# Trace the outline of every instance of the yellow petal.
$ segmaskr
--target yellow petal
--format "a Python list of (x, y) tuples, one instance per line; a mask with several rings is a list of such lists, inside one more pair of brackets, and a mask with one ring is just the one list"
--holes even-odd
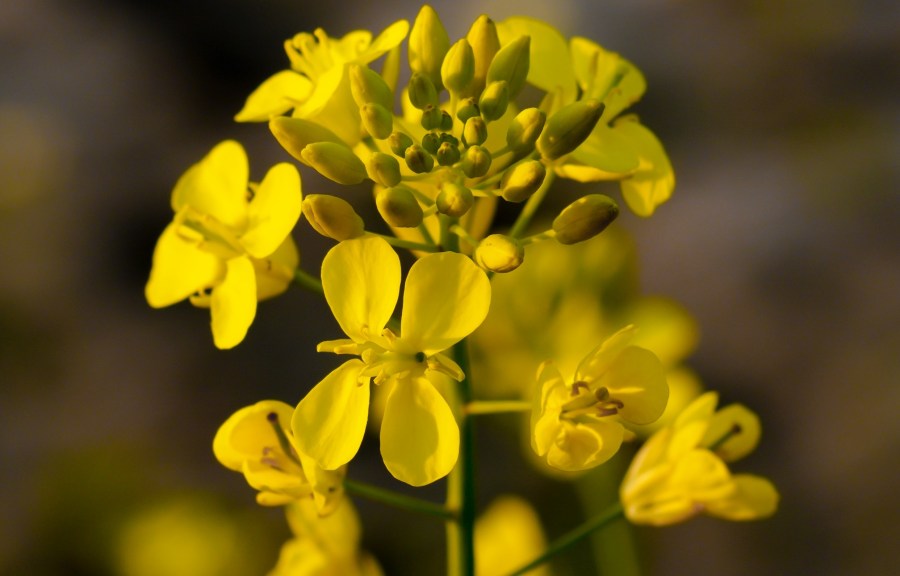
[[(703, 447), (717, 446), (713, 451), (726, 462), (736, 461), (752, 451), (759, 442), (761, 431), (759, 419), (756, 414), (740, 404), (732, 404), (716, 412), (710, 420), (709, 426), (701, 443)], [(729, 437), (722, 445), (718, 443), (727, 436)]]
[(387, 468), (395, 478), (413, 486), (426, 485), (448, 474), (457, 461), (459, 450), (459, 430), (451, 410), (444, 399), (426, 379), (399, 380), (386, 404), (381, 431), (381, 453)]
[(605, 462), (617, 452), (623, 440), (624, 432), (623, 426), (617, 422), (612, 422), (604, 420), (582, 424), (574, 424), (567, 422), (561, 422), (560, 431), (555, 441), (551, 446), (547, 454), (547, 463), (556, 468), (567, 471), (577, 471), (589, 469)]
[(424, 256), (413, 265), (408, 274), (404, 291), (403, 311), (401, 317), (401, 335), (404, 342), (413, 349), (429, 355), (445, 350), (472, 332), (482, 323), (490, 307), (491, 289), (487, 276), (471, 259), (458, 253), (446, 252)]
[(213, 452), (218, 461), (227, 468), (238, 471), (242, 470), (243, 462), (249, 458), (258, 458), (262, 455), (264, 446), (279, 447), (278, 439), (268, 418), (268, 414), (275, 413), (284, 428), (289, 422), (293, 411), (292, 407), (283, 402), (272, 400), (264, 400), (253, 405), (244, 407), (234, 413), (220, 426), (213, 440)]
[(376, 236), (364, 236), (339, 243), (326, 254), (322, 264), (322, 283), (326, 299), (335, 317), (347, 336), (359, 343), (378, 338), (393, 313), (398, 297), (401, 278), (399, 257), (385, 240)]
[(190, 241), (178, 234), (179, 224), (173, 223), (166, 227), (156, 245), (153, 256), (153, 264), (145, 290), (146, 299), (151, 306), (157, 308), (171, 305), (184, 299), (195, 293), (209, 288), (220, 282), (225, 272), (224, 263), (217, 257), (199, 248), (196, 241)]
[(558, 435), (561, 425), (559, 421), (560, 407), (569, 398), (568, 389), (558, 369), (551, 362), (545, 362), (539, 368), (533, 400), (531, 419), (531, 437), (533, 450), (540, 456), (545, 456)]
[(645, 349), (630, 345), (618, 355), (601, 378), (593, 386), (602, 386), (608, 389), (612, 397), (623, 402), (624, 406), (619, 410), (619, 414), (624, 420), (638, 424), (647, 424), (656, 420), (662, 415), (668, 400), (669, 391), (663, 366), (655, 354)]
[(356, 454), (362, 441), (367, 419), (370, 392), (368, 382), (359, 384), (359, 374), (365, 365), (357, 358), (343, 364), (329, 374), (312, 389), (298, 404), (292, 419), (292, 430), (299, 450), (310, 457), (324, 470), (334, 470), (349, 462)]
[(334, 66), (319, 77), (312, 93), (308, 99), (293, 112), (294, 117), (305, 118), (323, 126), (341, 138), (349, 147), (353, 147), (361, 139), (361, 119), (358, 107), (352, 97), (350, 86), (348, 65)]
[(236, 141), (226, 140), (217, 145), (198, 163), (188, 169), (177, 182), (173, 191), (171, 201), (173, 210), (177, 212), (184, 206), (189, 206), (199, 212), (213, 217), (221, 223), (239, 232), (246, 225), (247, 195), (249, 168), (246, 154), (242, 146)]
[(571, 154), (570, 159), (576, 162), (595, 169), (607, 179), (614, 178), (620, 178), (637, 170), (639, 166), (639, 158), (628, 139), (606, 125), (598, 123), (588, 138)]
[(561, 92), (561, 103), (565, 104), (575, 100), (576, 92), (575, 75), (567, 41), (557, 29), (539, 20), (525, 17), (511, 17), (497, 24), (498, 35), (502, 45), (508, 44), (520, 36), (526, 35), (530, 36), (530, 65), (526, 81), (547, 92)]
[(273, 253), (290, 233), (300, 216), (302, 199), (300, 174), (292, 164), (280, 163), (270, 169), (259, 186), (248, 208), (248, 219), (246, 232), (240, 237), (240, 243), (254, 258), (264, 258)]
[(261, 122), (268, 121), (271, 117), (283, 114), (305, 100), (312, 90), (312, 84), (309, 79), (291, 70), (285, 70), (279, 72), (267, 79), (255, 90), (248, 97), (244, 106), (237, 114), (234, 119), (238, 122)]
[(257, 300), (261, 301), (278, 295), (285, 291), (292, 282), (299, 263), (299, 253), (295, 242), (292, 236), (288, 235), (274, 252), (263, 260), (254, 260), (254, 265), (256, 270)]
[(647, 217), (653, 214), (656, 208), (670, 198), (675, 187), (675, 177), (669, 160), (662, 145), (653, 133), (634, 119), (625, 118), (615, 123), (614, 130), (627, 138), (640, 157), (640, 166), (632, 176), (620, 182), (624, 199), (633, 212), (639, 216)]
[(240, 343), (245, 336), (255, 316), (257, 302), (256, 295), (256, 283), (253, 265), (247, 256), (230, 259), (227, 263), (227, 271), (223, 282), (213, 289), (210, 303), (212, 320), (212, 329), (215, 346), (221, 349), (229, 349)]
[(399, 45), (409, 32), (409, 22), (405, 20), (398, 20), (389, 26), (378, 35), (371, 43), (366, 50), (360, 53), (357, 59), (358, 63), (367, 64)]
[(736, 487), (736, 491), (731, 497), (709, 503), (706, 508), (709, 514), (730, 520), (739, 521), (758, 519), (770, 516), (776, 511), (779, 500), (779, 495), (772, 483), (764, 478), (751, 475), (737, 475), (733, 477)]
[[(480, 576), (499, 576), (509, 574), (541, 554), (547, 545), (538, 515), (526, 500), (513, 496), (501, 496), (494, 500), (476, 521), (475, 530), (476, 573)], [(550, 570), (545, 567), (541, 567), (527, 573), (531, 576), (547, 576)]]

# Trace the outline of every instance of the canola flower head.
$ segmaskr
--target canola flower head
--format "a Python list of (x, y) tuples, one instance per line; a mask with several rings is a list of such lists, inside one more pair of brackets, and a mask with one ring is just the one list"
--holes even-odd
[(416, 486), (427, 484), (446, 475), (456, 462), (459, 444), (458, 427), (449, 406), (429, 377), (440, 372), (461, 381), (465, 374), (444, 352), (480, 326), (490, 305), (490, 285), (485, 273), (466, 256), (451, 252), (425, 255), (411, 267), (406, 278), (399, 335), (387, 328), (400, 294), (401, 274), (399, 257), (385, 240), (372, 234), (340, 243), (329, 251), (322, 263), (322, 284), (329, 307), (348, 339), (321, 342), (318, 350), (359, 356), (338, 367), (315, 387), (297, 406), (292, 423), (299, 447), (326, 469), (336, 469), (349, 461), (358, 452), (368, 417), (370, 380), (376, 385), (387, 383), (394, 386), (387, 400), (381, 430), (381, 453), (388, 469), (397, 479)]
[(152, 307), (164, 307), (188, 298), (197, 306), (211, 308), (213, 340), (218, 348), (231, 348), (242, 341), (255, 316), (257, 301), (279, 294), (285, 290), (292, 279), (299, 257), (290, 233), (300, 216), (302, 199), (300, 175), (292, 165), (284, 163), (272, 167), (259, 185), (250, 183), (247, 157), (239, 143), (229, 140), (219, 144), (202, 160), (190, 168), (176, 183), (171, 198), (175, 219), (163, 232), (155, 248), (150, 276), (145, 289), (146, 298)]

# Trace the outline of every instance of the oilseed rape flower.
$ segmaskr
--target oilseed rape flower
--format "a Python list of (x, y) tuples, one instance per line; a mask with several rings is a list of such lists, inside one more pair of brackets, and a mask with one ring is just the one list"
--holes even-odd
[(211, 308), (213, 340), (218, 348), (227, 349), (241, 343), (255, 316), (257, 301), (274, 296), (284, 291), (293, 278), (299, 259), (296, 247), (290, 233), (300, 216), (302, 199), (300, 175), (292, 165), (283, 162), (271, 168), (260, 184), (250, 183), (247, 155), (240, 144), (229, 140), (219, 144), (202, 160), (190, 168), (178, 181), (172, 193), (171, 204), (176, 217), (163, 232), (155, 247), (151, 272), (145, 291), (147, 300), (152, 307), (166, 307), (189, 297), (195, 306)]
[(463, 254), (447, 252), (426, 255), (413, 264), (406, 277), (399, 334), (387, 327), (398, 299), (401, 280), (400, 259), (384, 238), (369, 235), (342, 242), (329, 251), (322, 263), (322, 283), (327, 303), (348, 339), (322, 342), (319, 351), (358, 355), (321, 380), (297, 406), (292, 423), (298, 446), (329, 471), (346, 464), (358, 451), (367, 422), (370, 393), (368, 382), (391, 385), (380, 431), (381, 453), (387, 468), (396, 478), (415, 487), (430, 483), (448, 474), (458, 459), (459, 431), (452, 411), (432, 381), (435, 374), (445, 374), (460, 382), (465, 376), (459, 366), (443, 352), (473, 332), (485, 318), (490, 304), (490, 284), (485, 273)]
[(259, 491), (257, 501), (260, 505), (277, 506), (301, 500), (313, 501), (318, 513), (324, 515), (333, 512), (341, 500), (343, 471), (325, 471), (315, 465), (314, 461), (298, 451), (289, 426), (294, 408), (280, 401), (266, 400), (240, 409), (227, 419), (218, 430), (213, 441), (213, 451), (218, 461), (225, 467), (243, 473), (249, 485)]
[(631, 325), (614, 334), (581, 361), (575, 373), (575, 381), (569, 385), (552, 363), (545, 363), (539, 368), (531, 418), (532, 447), (550, 466), (566, 471), (581, 471), (603, 464), (617, 452), (627, 433), (624, 424), (645, 424), (655, 421), (663, 412), (669, 395), (663, 365), (651, 351), (629, 344), (636, 330)]
[(680, 522), (700, 513), (737, 521), (763, 518), (775, 513), (779, 494), (767, 479), (747, 474), (732, 475), (726, 464), (742, 457), (754, 449), (760, 437), (760, 425), (757, 416), (741, 405), (731, 405), (716, 412), (717, 393), (707, 392), (696, 399), (680, 414), (673, 424), (659, 431), (651, 437), (634, 458), (620, 488), (620, 495), (626, 515), (630, 521), (641, 524), (666, 525)]

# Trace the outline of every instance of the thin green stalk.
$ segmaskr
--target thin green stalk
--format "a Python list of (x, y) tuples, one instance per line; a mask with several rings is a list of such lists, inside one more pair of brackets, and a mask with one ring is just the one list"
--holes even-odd
[(432, 244), (428, 244), (405, 240), (392, 236), (377, 234), (380, 236), (393, 246), (410, 250), (415, 250), (427, 252), (435, 252), (439, 251), (439, 248)]
[(297, 268), (294, 273), (294, 282), (303, 288), (312, 292), (322, 295), (324, 294), (323, 288), (320, 280), (305, 272), (301, 269)]
[(438, 517), (450, 521), (455, 520), (456, 514), (444, 506), (417, 498), (404, 495), (393, 491), (380, 488), (360, 482), (344, 479), (344, 487), (347, 493), (362, 497), (404, 510)]
[(548, 171), (544, 180), (539, 188), (527, 201), (510, 231), (509, 236), (516, 238), (521, 237), (527, 229), (552, 185), (555, 178), (553, 171)]
[(589, 520), (553, 542), (544, 553), (526, 565), (513, 572), (509, 576), (519, 576), (546, 562), (556, 555), (566, 550), (596, 530), (602, 528), (622, 515), (623, 509), (620, 502), (616, 502), (603, 513)]
[[(459, 409), (460, 445), (460, 452), (458, 461), (448, 480), (447, 508), (457, 510), (457, 519), (447, 525), (448, 563), (448, 573), (453, 576), (474, 576), (475, 564), (474, 549), (475, 500), (474, 437), (473, 420), (467, 416), (463, 409)], [(459, 408), (465, 407), (471, 400), (471, 385), (469, 375), (470, 370), (467, 343), (465, 339), (454, 346), (454, 358), (466, 376), (459, 385), (456, 395)]]

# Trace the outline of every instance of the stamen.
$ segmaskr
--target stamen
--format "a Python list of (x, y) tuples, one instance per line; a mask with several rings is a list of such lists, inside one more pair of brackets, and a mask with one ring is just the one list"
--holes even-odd
[(421, 363), (425, 362), (426, 358), (427, 358), (424, 352), (417, 352), (414, 357), (415, 357), (416, 362)]
[(295, 462), (297, 465), (302, 467), (298, 458), (295, 454), (291, 444), (280, 424), (278, 414), (274, 412), (267, 413), (267, 419), (272, 426), (282, 450), (288, 458)]
[(708, 448), (710, 451), (714, 452), (723, 445), (729, 440), (742, 432), (742, 428), (739, 423), (734, 423), (730, 429), (719, 439), (712, 443)]

